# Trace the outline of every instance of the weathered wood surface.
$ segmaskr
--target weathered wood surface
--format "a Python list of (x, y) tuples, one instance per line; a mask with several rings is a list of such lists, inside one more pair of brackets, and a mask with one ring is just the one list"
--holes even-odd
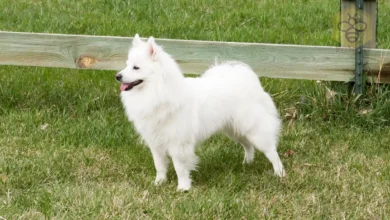
[[(261, 76), (280, 78), (309, 79), (314, 80), (347, 81), (352, 80), (354, 67), (354, 50), (335, 47), (285, 45), (250, 43), (237, 43), (204, 41), (156, 39), (178, 62), (185, 73), (191, 73), (200, 74), (216, 62), (215, 60), (221, 61), (228, 60), (239, 60), (247, 63)], [(121, 70), (125, 65), (127, 54), (132, 38), (122, 37), (75, 35), (32, 33), (6, 32), (0, 32), (0, 65), (12, 65), (73, 68), (111, 70)], [(369, 50), (365, 53), (367, 62), (366, 66), (370, 71), (372, 76), (379, 73), (381, 63), (382, 67), (381, 81), (386, 80), (390, 74), (390, 52), (386, 50)]]
[[(364, 24), (362, 27), (365, 28), (364, 31), (357, 33), (358, 35), (352, 34), (357, 32), (352, 28), (348, 33), (340, 31), (340, 38), (342, 47), (351, 47), (355, 48), (355, 44), (347, 39), (347, 33), (350, 37), (359, 36), (363, 37), (364, 48), (376, 48), (377, 40), (377, 0), (364, 0), (364, 9), (362, 13), (358, 13), (358, 15), (362, 16)], [(357, 11), (356, 10), (356, 0), (341, 0), (341, 4), (340, 21), (344, 21), (339, 29), (345, 30), (351, 27), (359, 27), (352, 18), (356, 15)]]
[(370, 81), (380, 82), (385, 83), (390, 83), (390, 50), (374, 49), (365, 49), (364, 54), (364, 64), (365, 62), (364, 68)]

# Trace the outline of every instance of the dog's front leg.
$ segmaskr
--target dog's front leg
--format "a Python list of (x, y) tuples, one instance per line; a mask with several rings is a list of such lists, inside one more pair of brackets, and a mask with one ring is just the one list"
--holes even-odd
[(156, 171), (156, 175), (155, 184), (158, 185), (166, 181), (167, 179), (168, 161), (167, 153), (164, 151), (160, 149), (156, 148), (150, 148), (152, 153), (155, 167)]
[(178, 185), (177, 190), (180, 191), (186, 191), (190, 189), (191, 187), (191, 183), (190, 172), (196, 168), (197, 162), (198, 161), (197, 157), (194, 152), (194, 147), (190, 146), (186, 147), (182, 147), (170, 149), (170, 156), (171, 156), (178, 179)]

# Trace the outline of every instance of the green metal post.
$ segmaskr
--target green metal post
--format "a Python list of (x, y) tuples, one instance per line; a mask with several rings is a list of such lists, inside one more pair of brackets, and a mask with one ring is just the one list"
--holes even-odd
[[(364, 53), (363, 46), (363, 42), (364, 34), (359, 34), (358, 39), (356, 43), (355, 54), (355, 86), (354, 91), (355, 89), (355, 95), (358, 95), (363, 93), (363, 55), (364, 57), (363, 51)], [(363, 20), (364, 0), (356, 0), (356, 8), (357, 20), (356, 25), (359, 25)]]

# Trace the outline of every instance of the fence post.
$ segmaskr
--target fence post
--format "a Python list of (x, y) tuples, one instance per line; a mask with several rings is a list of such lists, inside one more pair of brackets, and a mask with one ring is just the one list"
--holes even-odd
[(354, 86), (355, 94), (363, 94), (364, 75), (363, 71), (364, 65), (364, 48), (376, 48), (377, 17), (377, 0), (341, 0), (341, 12), (340, 33), (341, 47), (355, 48), (355, 81)]

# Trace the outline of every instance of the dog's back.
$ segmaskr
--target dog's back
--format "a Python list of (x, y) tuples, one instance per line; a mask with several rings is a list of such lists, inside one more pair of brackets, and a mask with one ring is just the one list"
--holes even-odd
[(228, 62), (213, 67), (208, 70), (199, 78), (187, 78), (188, 88), (192, 88), (193, 97), (196, 99), (194, 107), (197, 111), (199, 119), (205, 126), (199, 127), (200, 131), (209, 130), (212, 132), (225, 128), (226, 126), (230, 127), (239, 133), (244, 133), (251, 129), (257, 123), (272, 124), (277, 126), (270, 126), (275, 128), (275, 134), (279, 129), (279, 120), (277, 110), (269, 94), (264, 91), (257, 76), (248, 65), (238, 62)]

